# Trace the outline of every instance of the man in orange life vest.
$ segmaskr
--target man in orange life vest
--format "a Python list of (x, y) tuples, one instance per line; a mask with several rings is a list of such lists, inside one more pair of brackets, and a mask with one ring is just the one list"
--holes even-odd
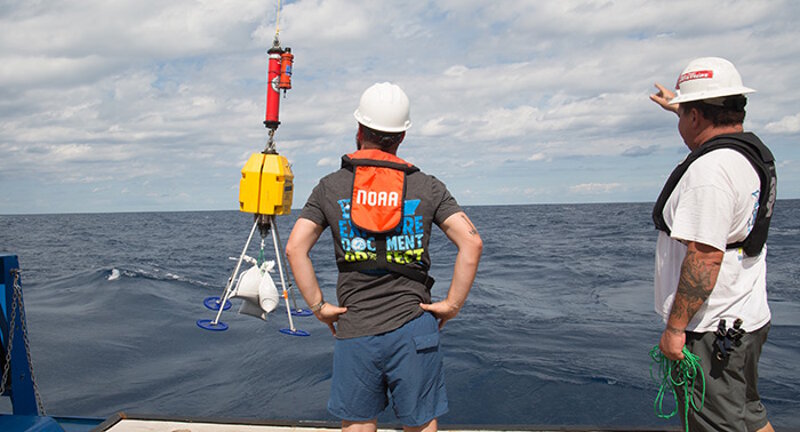
[[(467, 297), (476, 274), (483, 244), (477, 230), (441, 181), (396, 156), (397, 149), (410, 126), (408, 98), (399, 86), (379, 82), (366, 90), (354, 115), (358, 121), (357, 151), (342, 158), (342, 168), (322, 178), (311, 194), (294, 227), (287, 244), (286, 251), (298, 288), (317, 318), (327, 324), (336, 338), (331, 389), (327, 410), (342, 420), (342, 430), (350, 432), (373, 432), (377, 430), (377, 415), (387, 407), (390, 392), (395, 413), (406, 431), (436, 431), (438, 418), (448, 410), (438, 331), (458, 314)], [(428, 244), (433, 223), (437, 225), (458, 249), (448, 293), (444, 300), (431, 303)], [(328, 225), (332, 230), (336, 261), (339, 271), (337, 286), (338, 306), (325, 301), (308, 254)]]

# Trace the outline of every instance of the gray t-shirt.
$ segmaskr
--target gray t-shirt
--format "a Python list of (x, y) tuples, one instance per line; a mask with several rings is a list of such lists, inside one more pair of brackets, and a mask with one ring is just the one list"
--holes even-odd
[[(347, 312), (340, 316), (337, 326), (337, 338), (350, 338), (384, 333), (395, 329), (422, 314), (419, 303), (431, 303), (431, 294), (424, 284), (401, 275), (384, 271), (364, 272), (351, 271), (338, 274), (337, 297), (339, 305), (349, 308)], [(430, 268), (429, 243), (432, 224), (441, 225), (447, 218), (461, 210), (456, 200), (452, 197), (443, 183), (434, 177), (418, 171), (408, 175), (406, 179), (406, 192), (402, 222), (396, 231), (387, 235), (387, 250), (426, 271)], [(374, 239), (371, 233), (362, 231), (352, 225), (350, 218), (350, 205), (354, 173), (344, 168), (322, 178), (311, 194), (299, 217), (304, 218), (324, 227), (331, 227), (337, 263), (345, 262), (345, 256), (360, 251), (374, 251)]]

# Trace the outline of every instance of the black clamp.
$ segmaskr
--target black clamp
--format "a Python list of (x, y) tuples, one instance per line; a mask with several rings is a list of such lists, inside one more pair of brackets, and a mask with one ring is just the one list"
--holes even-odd
[(269, 235), (271, 227), (271, 219), (269, 215), (256, 214), (254, 218), (257, 223), (258, 228), (261, 235), (262, 239)]
[(714, 349), (716, 358), (721, 361), (727, 360), (733, 348), (741, 345), (741, 338), (746, 332), (741, 326), (743, 322), (739, 317), (734, 322), (734, 323), (732, 328), (726, 328), (726, 321), (722, 318), (719, 323), (718, 328), (715, 332), (716, 338), (714, 344)]

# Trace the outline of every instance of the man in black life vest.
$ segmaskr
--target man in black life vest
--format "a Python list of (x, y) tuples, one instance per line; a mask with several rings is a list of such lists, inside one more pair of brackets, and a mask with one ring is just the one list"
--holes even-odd
[[(766, 239), (775, 199), (776, 180), (774, 159), (765, 145), (753, 134), (743, 130), (745, 95), (755, 91), (743, 86), (739, 73), (728, 60), (710, 57), (694, 59), (677, 79), (676, 94), (657, 83), (658, 92), (650, 96), (651, 100), (679, 117), (678, 131), (691, 152), (670, 176), (655, 205), (653, 219), (659, 232), (655, 268), (655, 308), (667, 323), (658, 345), (664, 355), (673, 360), (683, 359), (683, 347), (700, 357), (705, 376), (705, 403), (700, 412), (689, 409), (688, 431), (773, 431), (758, 393), (758, 360), (769, 329), (771, 316), (766, 293)], [(726, 323), (739, 325), (735, 332), (718, 329)], [(678, 391), (679, 406), (683, 420), (683, 391)], [(696, 401), (700, 398), (701, 380), (696, 380)], [(716, 341), (735, 333), (737, 341)]]
[[(286, 251), (298, 288), (318, 319), (327, 324), (336, 339), (328, 411), (342, 420), (342, 430), (350, 432), (373, 432), (377, 430), (377, 416), (388, 404), (390, 393), (395, 413), (406, 431), (436, 431), (438, 418), (448, 410), (438, 331), (458, 314), (467, 297), (476, 274), (483, 243), (476, 229), (442, 182), (395, 155), (410, 125), (408, 97), (397, 85), (379, 82), (366, 90), (354, 115), (358, 122), (357, 151), (343, 157), (341, 169), (322, 178), (307, 201), (290, 235)], [(428, 248), (432, 224), (437, 224), (458, 249), (452, 277), (445, 300), (432, 303), (430, 289), (434, 280), (427, 274), (431, 264)], [(325, 301), (308, 254), (328, 225), (332, 232), (336, 262), (339, 269), (337, 285), (337, 305)]]

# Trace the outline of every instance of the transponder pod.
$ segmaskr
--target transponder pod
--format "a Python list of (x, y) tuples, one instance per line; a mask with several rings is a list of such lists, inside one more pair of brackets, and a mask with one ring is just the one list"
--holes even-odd
[(293, 196), (293, 177), (288, 160), (283, 156), (276, 154), (253, 153), (241, 171), (242, 175), (240, 182), (239, 197), (240, 211), (257, 214), (270, 215), (286, 215), (290, 213)]

